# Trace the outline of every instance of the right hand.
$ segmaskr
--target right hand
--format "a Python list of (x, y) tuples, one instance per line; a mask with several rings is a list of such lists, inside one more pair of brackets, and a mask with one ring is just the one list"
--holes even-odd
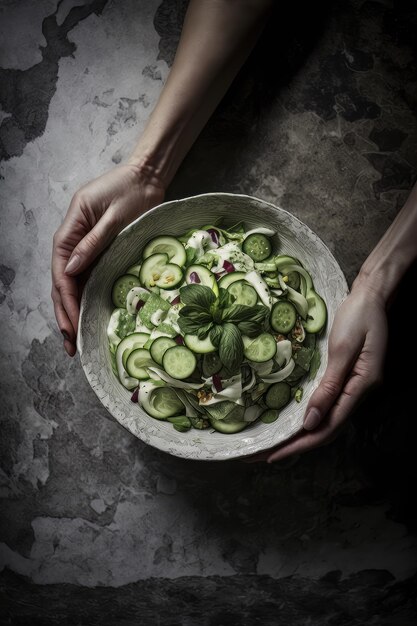
[(147, 168), (129, 164), (117, 166), (117, 167), (82, 187), (73, 197), (64, 221), (55, 234), (53, 240), (52, 269), (52, 296), (57, 324), (64, 337), (64, 348), (71, 357), (75, 354), (81, 292), (80, 274), (84, 272), (122, 229), (147, 210), (163, 202), (165, 193), (165, 187), (161, 180)]

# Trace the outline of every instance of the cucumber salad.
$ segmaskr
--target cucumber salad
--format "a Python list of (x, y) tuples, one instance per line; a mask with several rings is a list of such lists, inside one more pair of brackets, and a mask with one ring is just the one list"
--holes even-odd
[(214, 224), (193, 229), (178, 238), (166, 235), (156, 237), (144, 247), (140, 260), (115, 281), (112, 290), (113, 311), (107, 330), (113, 370), (122, 385), (132, 392), (132, 402), (138, 402), (151, 418), (170, 421), (176, 430), (213, 428), (222, 433), (237, 433), (257, 420), (270, 423), (278, 418), (280, 410), (292, 401), (300, 402), (303, 391), (301, 384), (304, 377), (314, 377), (320, 364), (320, 355), (315, 339), (325, 325), (327, 314), (325, 302), (315, 290), (310, 274), (296, 258), (274, 252), (272, 238), (275, 232), (262, 227), (246, 231), (242, 223), (226, 230)]

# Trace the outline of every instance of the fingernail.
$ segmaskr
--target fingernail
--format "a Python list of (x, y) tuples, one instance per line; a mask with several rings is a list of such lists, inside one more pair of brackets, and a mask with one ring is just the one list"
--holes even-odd
[(65, 269), (65, 273), (71, 273), (77, 270), (80, 265), (81, 261), (80, 257), (78, 254), (74, 254), (70, 259)]
[(68, 333), (66, 332), (68, 331), (62, 330), (61, 331), (61, 332), (64, 338), (65, 339), (69, 341), (70, 341), (70, 337)]
[(304, 420), (304, 424), (303, 425), (305, 430), (312, 430), (317, 427), (321, 420), (321, 414), (319, 410), (317, 408), (313, 407), (308, 412)]

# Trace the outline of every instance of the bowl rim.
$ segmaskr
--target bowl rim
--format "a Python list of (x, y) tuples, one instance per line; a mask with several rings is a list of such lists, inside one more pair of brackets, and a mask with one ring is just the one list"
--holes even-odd
[(102, 404), (116, 422), (130, 432), (138, 439), (151, 446), (176, 457), (193, 460), (206, 461), (221, 461), (244, 458), (275, 448), (292, 438), (302, 430), (302, 426), (277, 444), (273, 444), (269, 449), (258, 443), (247, 444), (251, 449), (242, 454), (242, 450), (235, 451), (231, 448), (230, 453), (223, 452), (223, 455), (210, 456), (205, 450), (198, 449), (200, 453), (197, 457), (182, 453), (181, 449), (173, 449), (167, 450), (160, 439), (150, 434), (148, 440), (144, 441), (125, 424), (117, 419), (112, 410), (112, 402), (105, 397), (100, 396), (96, 380), (87, 367), (83, 355), (83, 322), (85, 314), (85, 296), (87, 283), (100, 269), (100, 262), (102, 257), (109, 249), (116, 240), (140, 222), (165, 206), (197, 199), (211, 197), (221, 197), (226, 198), (230, 197), (257, 202), (271, 209), (290, 216), (291, 221), (299, 224), (318, 240), (334, 263), (338, 271), (338, 277), (340, 281), (341, 297), (338, 308), (349, 293), (349, 288), (343, 271), (334, 255), (322, 238), (305, 223), (292, 213), (270, 202), (257, 197), (246, 194), (240, 194), (228, 192), (209, 192), (165, 201), (146, 211), (120, 231), (100, 256), (97, 262), (92, 270), (84, 287), (80, 303), (80, 311), (77, 338), (77, 349), (83, 371), (90, 385)]

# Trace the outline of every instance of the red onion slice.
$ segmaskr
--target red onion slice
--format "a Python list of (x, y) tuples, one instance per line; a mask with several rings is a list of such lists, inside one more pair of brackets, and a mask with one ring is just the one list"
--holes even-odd
[(214, 229), (211, 228), (206, 231), (210, 234), (210, 235), (213, 242), (218, 245), (219, 243), (219, 232)]
[(131, 397), (131, 401), (134, 403), (136, 403), (138, 402), (139, 392), (139, 387), (135, 389)]
[(221, 378), (219, 374), (214, 374), (212, 377), (213, 385), (215, 388), (217, 392), (221, 392), (223, 389), (222, 382)]
[(189, 276), (190, 283), (201, 283), (200, 277), (198, 276), (197, 272), (191, 272)]
[(223, 265), (223, 267), (227, 273), (230, 273), (236, 270), (233, 264), (226, 260), (224, 260)]
[(140, 299), (140, 301), (139, 299), (136, 305), (136, 310), (138, 311), (144, 306), (145, 302), (146, 301), (144, 301)]
[(179, 303), (180, 303), (180, 297), (179, 295), (175, 297), (170, 303), (171, 305), (175, 305)]
[(174, 339), (177, 344), (180, 345), (184, 345), (184, 340), (182, 336), (181, 335), (177, 335)]

